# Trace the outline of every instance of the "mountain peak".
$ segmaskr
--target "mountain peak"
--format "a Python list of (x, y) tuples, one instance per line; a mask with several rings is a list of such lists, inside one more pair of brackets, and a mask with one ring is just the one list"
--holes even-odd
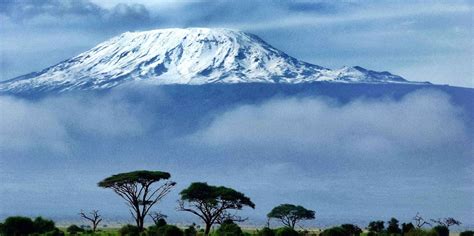
[(403, 78), (386, 72), (377, 72), (358, 67), (344, 67), (338, 70), (332, 70), (298, 60), (273, 47), (255, 35), (230, 29), (190, 28), (182, 29), (176, 28), (135, 32), (127, 32), (106, 41), (87, 51), (37, 73), (32, 73), (9, 80), (0, 83), (0, 91), (15, 92), (22, 92), (32, 90), (60, 91), (104, 89), (114, 87), (132, 81), (138, 81), (151, 84), (190, 84), (195, 85), (213, 83), (303, 83), (322, 81), (356, 83), (408, 83)]

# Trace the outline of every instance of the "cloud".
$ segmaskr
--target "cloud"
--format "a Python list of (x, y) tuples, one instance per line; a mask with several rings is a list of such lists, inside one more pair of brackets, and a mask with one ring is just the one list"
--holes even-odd
[(90, 140), (119, 138), (125, 136), (132, 137), (143, 134), (146, 124), (146, 119), (136, 117), (143, 114), (138, 109), (130, 108), (129, 104), (109, 98), (94, 100), (90, 98), (82, 99), (72, 96), (57, 98), (51, 98), (40, 101), (32, 101), (5, 96), (0, 96), (0, 110), (5, 111), (0, 118), (0, 153), (14, 152), (29, 153), (38, 149), (49, 152), (65, 154), (71, 151), (77, 138), (90, 138)]
[(316, 210), (320, 216), (316, 224), (333, 223), (329, 216), (354, 217), (353, 212), (357, 212), (362, 218), (392, 216), (409, 220), (415, 209), (435, 217), (447, 214), (457, 216), (462, 220), (470, 218), (469, 204), (472, 193), (472, 175), (468, 167), (472, 167), (473, 140), (467, 120), (471, 120), (458, 105), (452, 103), (449, 96), (439, 91), (423, 90), (405, 95), (401, 98), (361, 98), (342, 103), (337, 97), (299, 96), (264, 99), (254, 102), (204, 99), (193, 90), (184, 90), (180, 93), (173, 89), (141, 88), (128, 89), (118, 88), (104, 94), (76, 94), (48, 97), (35, 101), (2, 96), (0, 100), (0, 142), (0, 179), (6, 180), (0, 186), (0, 200), (9, 204), (0, 206), (0, 214), (39, 214), (48, 216), (73, 215), (82, 208), (92, 205), (104, 211), (104, 215), (129, 217), (118, 196), (96, 187), (98, 181), (112, 174), (139, 169), (163, 170), (171, 173), (179, 187), (159, 207), (174, 221), (190, 219), (174, 210), (179, 191), (193, 181), (206, 181), (212, 184), (226, 185), (245, 192), (257, 205), (257, 210), (242, 213), (263, 224), (265, 214), (275, 205), (285, 202), (301, 204)]
[(122, 3), (117, 5), (111, 9), (105, 9), (98, 5), (87, 0), (71, 0), (61, 1), (57, 0), (35, 1), (6, 1), (2, 2), (3, 7), (0, 11), (1, 15), (12, 23), (22, 24), (28, 26), (35, 25), (41, 27), (73, 26), (78, 27), (84, 26), (90, 28), (110, 30), (109, 28), (137, 26), (137, 24), (146, 23), (151, 20), (149, 11), (146, 7), (140, 4), (126, 4)]
[(268, 149), (272, 150), (291, 149), (314, 154), (316, 156), (336, 158), (403, 158), (407, 156), (427, 156), (458, 150), (468, 144), (465, 132), (466, 128), (460, 117), (460, 110), (451, 105), (445, 94), (429, 91), (424, 91), (408, 95), (400, 101), (388, 100), (384, 101), (358, 100), (342, 105), (332, 101), (311, 98), (274, 100), (258, 106), (252, 105), (244, 106), (226, 113), (217, 119), (205, 130), (197, 134), (194, 138), (207, 145), (230, 148), (253, 147), (263, 150)]

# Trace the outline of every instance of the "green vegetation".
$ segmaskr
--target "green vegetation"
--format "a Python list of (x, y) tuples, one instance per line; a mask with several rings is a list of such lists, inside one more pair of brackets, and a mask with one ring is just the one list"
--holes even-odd
[(272, 209), (271, 212), (267, 214), (268, 219), (269, 218), (274, 218), (280, 220), (282, 224), (292, 229), (294, 229), (295, 225), (300, 221), (305, 220), (315, 219), (315, 212), (298, 205), (298, 206), (290, 204), (282, 204)]
[(0, 235), (4, 235), (8, 236), (13, 235), (29, 235), (36, 234), (41, 235), (39, 234), (50, 235), (64, 235), (64, 233), (55, 227), (55, 223), (51, 220), (45, 219), (41, 217), (38, 217), (33, 220), (27, 217), (17, 216), (9, 217), (1, 224), (0, 231)]
[[(180, 199), (178, 203), (178, 210), (192, 213), (200, 218), (206, 227), (202, 229), (194, 224), (184, 229), (166, 223), (167, 216), (159, 212), (150, 212), (151, 208), (165, 196), (169, 193), (176, 183), (168, 180), (172, 176), (168, 173), (159, 171), (135, 171), (111, 176), (98, 183), (99, 187), (111, 189), (127, 202), (136, 225), (127, 224), (118, 229), (104, 229), (107, 225), (98, 226), (102, 221), (102, 217), (96, 209), (87, 214), (82, 211), (79, 215), (82, 219), (90, 222), (90, 226), (80, 225), (82, 226), (72, 225), (63, 229), (58, 229), (54, 221), (40, 217), (33, 218), (18, 216), (9, 217), (0, 223), (0, 236), (25, 236), (29, 235), (42, 236), (83, 235), (110, 236), (206, 236), (210, 235), (215, 236), (362, 236), (449, 236), (449, 226), (460, 225), (461, 222), (451, 217), (430, 221), (437, 224), (429, 230), (426, 226), (433, 226), (418, 213), (410, 222), (400, 224), (396, 218), (388, 219), (386, 229), (384, 220), (372, 221), (366, 227), (368, 231), (363, 233), (359, 226), (351, 224), (344, 224), (321, 231), (294, 230), (299, 221), (315, 219), (315, 212), (298, 205), (288, 204), (282, 204), (275, 207), (267, 215), (268, 219), (278, 219), (284, 227), (271, 230), (269, 220), (266, 227), (250, 231), (242, 229), (236, 222), (242, 222), (246, 220), (233, 213), (245, 207), (255, 208), (255, 204), (245, 194), (228, 187), (207, 185), (207, 183), (195, 182), (180, 192)], [(147, 228), (144, 227), (144, 219), (148, 216), (153, 220), (154, 225)], [(458, 236), (474, 236), (474, 231), (464, 231)], [(212, 225), (220, 225), (216, 230), (211, 231)]]
[(170, 181), (166, 181), (154, 189), (152, 185), (161, 181), (169, 179), (171, 176), (168, 172), (140, 170), (126, 173), (122, 173), (111, 176), (98, 183), (99, 187), (112, 189), (117, 194), (127, 202), (131, 209), (130, 210), (134, 218), (139, 231), (143, 231), (144, 227), (144, 220), (151, 208), (153, 206), (166, 195), (170, 192), (172, 188), (177, 183)]
[(181, 198), (179, 202), (179, 210), (189, 212), (201, 218), (205, 225), (204, 235), (208, 235), (213, 224), (218, 223), (223, 223), (225, 219), (238, 220), (242, 220), (236, 216), (229, 213), (228, 210), (239, 210), (246, 206), (253, 208), (255, 208), (255, 204), (247, 197), (242, 193), (230, 188), (222, 186), (211, 186), (206, 183), (197, 182), (192, 184), (187, 188), (180, 192)]

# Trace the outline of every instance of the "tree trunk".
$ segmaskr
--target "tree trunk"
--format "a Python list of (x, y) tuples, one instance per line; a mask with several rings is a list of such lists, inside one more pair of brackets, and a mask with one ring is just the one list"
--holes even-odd
[(144, 230), (144, 217), (139, 217), (138, 222), (139, 223), (138, 227), (140, 232)]
[(207, 236), (209, 235), (210, 231), (212, 225), (207, 223), (206, 223), (204, 235)]

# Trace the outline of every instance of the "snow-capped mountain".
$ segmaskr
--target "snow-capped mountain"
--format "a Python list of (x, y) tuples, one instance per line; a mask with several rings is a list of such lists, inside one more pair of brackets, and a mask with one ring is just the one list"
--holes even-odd
[(332, 70), (296, 59), (273, 47), (254, 35), (238, 31), (223, 29), (190, 28), (186, 29), (164, 29), (140, 32), (127, 32), (104, 42), (91, 49), (72, 58), (38, 72), (25, 75), (0, 83), (0, 92), (57, 91), (84, 90), (104, 89), (114, 87), (130, 81), (139, 81), (152, 84), (187, 84), (196, 85), (212, 83), (284, 83), (291, 84), (321, 81), (355, 83), (412, 83), (399, 76), (386, 72), (377, 72), (358, 67), (346, 67), (336, 70)]

